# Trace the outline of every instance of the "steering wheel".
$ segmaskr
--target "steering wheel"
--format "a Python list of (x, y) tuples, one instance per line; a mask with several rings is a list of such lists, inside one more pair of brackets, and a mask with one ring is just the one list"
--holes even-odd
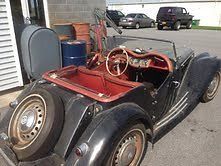
[(126, 50), (122, 48), (114, 48), (114, 49), (110, 51), (107, 57), (106, 62), (106, 68), (109, 74), (113, 76), (117, 77), (123, 74), (127, 69), (129, 62), (129, 58), (128, 54)]

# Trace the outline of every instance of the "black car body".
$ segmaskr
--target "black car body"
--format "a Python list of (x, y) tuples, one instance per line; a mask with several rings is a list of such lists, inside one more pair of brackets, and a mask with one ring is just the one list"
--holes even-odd
[[(120, 19), (125, 16), (121, 11), (113, 10), (107, 10), (106, 12), (108, 17), (118, 26), (119, 26)], [(107, 25), (108, 26), (109, 26), (108, 22)]]
[(161, 30), (162, 30), (164, 26), (171, 27), (172, 29), (179, 30), (182, 25), (189, 29), (191, 28), (192, 24), (192, 22), (193, 16), (189, 14), (185, 8), (181, 7), (161, 7), (158, 12), (157, 17), (158, 29)]
[(123, 28), (132, 27), (138, 29), (141, 27), (154, 27), (155, 25), (155, 20), (154, 20), (150, 18), (146, 15), (142, 13), (133, 13), (126, 15), (126, 17), (121, 18), (120, 21), (119, 25), (123, 27)]
[[(201, 101), (206, 102), (212, 100), (217, 91), (220, 80), (220, 73), (221, 62), (218, 58), (205, 53), (195, 56), (193, 50), (186, 48), (175, 48), (175, 44), (171, 41), (132, 37), (116, 36), (112, 38), (114, 44), (121, 45), (120, 47), (116, 47), (108, 53), (107, 61), (98, 65), (94, 68), (88, 69), (84, 67), (76, 67), (72, 66), (56, 71), (50, 71), (44, 74), (42, 79), (37, 80), (29, 85), (11, 105), (11, 108), (0, 123), (1, 139), (4, 137), (0, 147), (8, 156), (7, 161), (23, 165), (59, 165), (64, 164), (68, 165), (89, 166), (118, 165), (118, 163), (125, 165), (134, 161), (134, 157), (139, 153), (135, 164), (139, 164), (145, 152), (147, 140), (154, 144), (163, 132), (172, 126), (176, 125), (176, 121), (183, 118)], [(124, 55), (128, 54), (127, 69), (128, 71), (116, 77), (113, 72), (106, 71), (105, 64), (108, 66), (108, 61), (115, 57), (114, 65), (117, 65), (116, 70), (119, 75), (118, 66)], [(165, 46), (155, 47), (150, 50), (149, 40), (156, 42), (161, 42), (168, 45), (168, 50)], [(146, 42), (142, 44), (148, 46), (149, 50), (138, 49), (132, 50), (129, 46), (137, 48), (132, 44), (135, 43), (141, 47), (143, 39)], [(126, 137), (128, 132), (134, 132), (135, 135)], [(126, 41), (130, 42), (126, 48), (122, 46)], [(213, 95), (207, 96), (211, 87)], [(31, 145), (27, 143), (30, 138), (32, 140)], [(141, 147), (136, 145), (142, 140)], [(34, 113), (38, 114), (37, 118)], [(136, 146), (138, 150), (134, 150)], [(143, 133), (140, 135), (136, 133)]]

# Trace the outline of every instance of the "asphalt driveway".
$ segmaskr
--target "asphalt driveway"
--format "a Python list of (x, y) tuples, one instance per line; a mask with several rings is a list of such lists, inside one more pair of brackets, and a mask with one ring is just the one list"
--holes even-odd
[[(149, 149), (149, 153), (147, 153), (141, 166), (221, 166), (221, 87), (217, 96), (213, 101), (205, 104), (199, 104), (191, 114), (180, 123), (172, 130), (168, 133), (156, 143), (153, 150)], [(221, 31), (193, 30), (187, 30), (183, 29), (179, 31), (173, 31), (169, 30), (159, 31), (155, 29), (146, 28), (137, 30), (135, 29), (129, 29), (123, 30), (123, 34), (133, 36), (148, 37), (166, 39), (173, 40), (179, 46), (184, 46), (190, 47), (195, 50), (195, 53), (198, 54), (204, 52), (208, 52), (221, 58)], [(112, 29), (108, 29), (109, 34), (116, 34)]]

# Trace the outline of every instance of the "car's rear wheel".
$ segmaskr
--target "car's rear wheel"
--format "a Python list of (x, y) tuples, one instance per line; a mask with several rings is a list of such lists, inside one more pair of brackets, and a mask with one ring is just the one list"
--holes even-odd
[(219, 72), (216, 72), (213, 79), (210, 84), (206, 91), (202, 96), (201, 98), (201, 102), (205, 103), (211, 101), (216, 95), (217, 94), (220, 83), (220, 79), (221, 77)]
[(140, 24), (138, 23), (136, 23), (135, 28), (138, 29), (140, 28)]
[(192, 20), (191, 20), (187, 23), (186, 27), (187, 29), (191, 29), (192, 27)]
[(111, 154), (108, 159), (107, 165), (110, 166), (132, 166), (139, 165), (141, 162), (146, 151), (147, 147), (147, 140), (146, 129), (144, 125), (140, 123), (136, 124), (131, 125), (120, 134), (118, 136), (115, 142), (110, 154)]
[(181, 22), (179, 21), (177, 21), (172, 28), (175, 30), (179, 30), (181, 26)]
[(63, 110), (63, 105), (60, 98), (47, 90), (43, 89), (36, 89), (20, 102), (20, 103), (15, 109), (12, 116), (9, 124), (8, 133), (13, 145), (13, 149), (17, 156), (19, 160), (29, 161), (38, 159), (48, 154), (52, 149), (57, 141), (61, 131), (63, 124), (64, 111)]
[(162, 30), (163, 28), (163, 26), (158, 24), (157, 26), (158, 30)]

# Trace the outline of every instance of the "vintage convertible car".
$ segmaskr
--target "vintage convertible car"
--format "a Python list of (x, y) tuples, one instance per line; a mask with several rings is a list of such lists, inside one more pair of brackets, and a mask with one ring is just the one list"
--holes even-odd
[(22, 165), (59, 165), (63, 164), (68, 165), (91, 166), (107, 165), (116, 166), (134, 166), (140, 164), (148, 147), (148, 143), (154, 144), (167, 130), (172, 128), (191, 111), (200, 102), (207, 102), (213, 99), (217, 92), (220, 81), (220, 69), (221, 63), (219, 59), (206, 53), (195, 56), (193, 50), (186, 48), (176, 48), (173, 42), (163, 40), (118, 36), (109, 39), (112, 50), (106, 53), (104, 61), (94, 58), (90, 61), (87, 67), (68, 66), (59, 70), (49, 71), (44, 74), (41, 79), (37, 80), (29, 85), (11, 105), (12, 109), (9, 111), (0, 124), (1, 138), (5, 138), (0, 147), (12, 162)]

